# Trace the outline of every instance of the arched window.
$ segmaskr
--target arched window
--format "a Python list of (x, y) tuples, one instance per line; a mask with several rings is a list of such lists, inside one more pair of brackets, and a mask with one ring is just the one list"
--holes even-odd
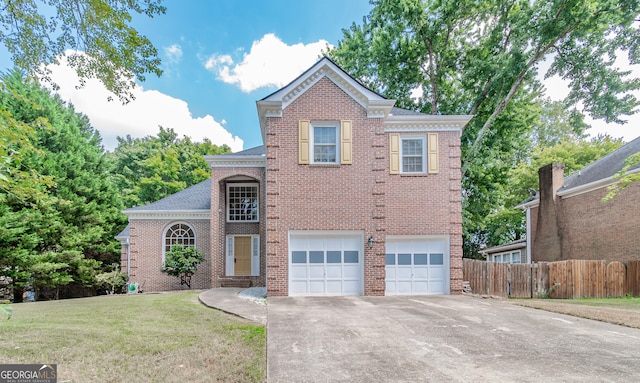
[(192, 227), (185, 223), (178, 223), (171, 226), (166, 230), (164, 238), (164, 252), (163, 257), (164, 259), (164, 254), (168, 253), (174, 245), (180, 245), (186, 247), (195, 246), (195, 233)]

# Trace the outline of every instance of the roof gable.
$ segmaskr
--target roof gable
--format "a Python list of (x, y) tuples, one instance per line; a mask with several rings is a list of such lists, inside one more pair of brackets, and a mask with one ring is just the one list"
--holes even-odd
[(318, 62), (287, 85), (257, 102), (258, 115), (264, 140), (265, 129), (264, 125), (266, 117), (281, 117), (284, 109), (321, 79), (326, 77), (362, 106), (367, 112), (369, 118), (383, 118), (388, 115), (396, 101), (388, 99), (369, 89), (357, 81), (331, 60), (324, 56)]

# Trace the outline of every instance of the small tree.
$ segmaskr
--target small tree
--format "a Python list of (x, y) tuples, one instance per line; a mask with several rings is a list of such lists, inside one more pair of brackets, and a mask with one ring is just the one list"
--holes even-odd
[(172, 247), (170, 251), (165, 256), (165, 262), (162, 268), (162, 272), (172, 276), (179, 277), (181, 285), (185, 285), (185, 283), (190, 290), (191, 287), (191, 277), (196, 271), (197, 265), (204, 260), (204, 255), (193, 246), (186, 247), (177, 245)]

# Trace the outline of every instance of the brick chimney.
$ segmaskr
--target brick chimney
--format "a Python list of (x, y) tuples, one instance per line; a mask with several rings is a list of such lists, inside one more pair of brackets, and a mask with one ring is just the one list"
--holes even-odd
[(557, 261), (562, 260), (562, 235), (560, 219), (560, 213), (562, 208), (560, 199), (557, 195), (557, 191), (563, 186), (564, 178), (564, 163), (551, 163), (539, 169), (539, 182), (540, 198), (538, 210), (538, 215), (535, 238), (533, 238), (532, 261), (536, 262), (541, 261)]

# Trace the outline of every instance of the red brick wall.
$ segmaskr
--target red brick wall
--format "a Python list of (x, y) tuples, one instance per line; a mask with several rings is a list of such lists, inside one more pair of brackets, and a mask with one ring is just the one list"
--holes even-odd
[[(195, 231), (197, 248), (205, 254), (205, 260), (198, 267), (191, 281), (191, 288), (196, 289), (205, 289), (211, 287), (211, 278), (210, 235), (209, 220), (169, 219), (147, 220), (139, 220), (131, 219), (130, 224), (130, 250), (131, 267), (130, 282), (139, 284), (144, 291), (162, 291), (186, 289), (186, 285), (181, 287), (179, 278), (167, 275), (161, 271), (164, 239), (163, 235), (166, 228), (178, 222), (185, 222), (192, 226)], [(126, 263), (123, 271), (126, 271)]]
[(563, 251), (564, 259), (615, 260), (623, 261), (628, 260), (640, 260), (640, 186), (636, 184), (620, 192), (614, 199), (607, 202), (602, 202), (602, 198), (608, 193), (606, 187), (592, 192), (561, 199), (564, 214), (562, 220), (565, 231), (563, 242)]
[[(226, 234), (260, 234), (260, 275), (249, 277), (252, 286), (265, 286), (266, 264), (265, 218), (266, 214), (264, 176), (265, 172), (264, 168), (256, 167), (213, 167), (212, 172), (212, 183), (211, 192), (212, 210), (210, 230), (211, 240), (211, 256), (213, 260), (213, 266), (211, 270), (211, 287), (220, 287), (222, 278), (226, 278), (225, 258)], [(259, 208), (259, 223), (226, 223), (226, 185), (229, 180), (233, 180), (233, 177), (250, 177), (255, 181), (245, 180), (239, 182), (258, 182), (260, 195)]]
[[(607, 202), (602, 202), (602, 198), (608, 193), (607, 189), (603, 188), (575, 196), (559, 198), (559, 235), (550, 236), (558, 242), (552, 244), (552, 248), (561, 247), (562, 257), (554, 260), (576, 259), (617, 261), (640, 260), (640, 187), (634, 185), (622, 191), (613, 199)], [(536, 240), (533, 245), (532, 260), (536, 262), (547, 260), (547, 244), (550, 238), (544, 238), (544, 233), (536, 230), (538, 219), (538, 207), (532, 209), (531, 216), (532, 238)]]
[[(327, 78), (323, 78), (284, 109), (281, 118), (267, 118), (266, 139), (267, 169), (266, 185), (267, 203), (267, 287), (270, 296), (288, 295), (288, 234), (290, 230), (363, 230), (365, 239), (374, 236), (375, 244), (372, 249), (364, 246), (364, 282), (366, 295), (384, 295), (384, 243), (386, 235), (437, 234), (451, 234), (452, 292), (460, 292), (462, 274), (460, 167), (459, 139), (456, 133), (439, 133), (441, 174), (418, 177), (389, 176), (388, 136), (384, 131), (381, 119), (369, 119), (362, 107)], [(353, 165), (298, 165), (298, 123), (299, 119), (336, 121), (347, 119), (352, 121)]]

